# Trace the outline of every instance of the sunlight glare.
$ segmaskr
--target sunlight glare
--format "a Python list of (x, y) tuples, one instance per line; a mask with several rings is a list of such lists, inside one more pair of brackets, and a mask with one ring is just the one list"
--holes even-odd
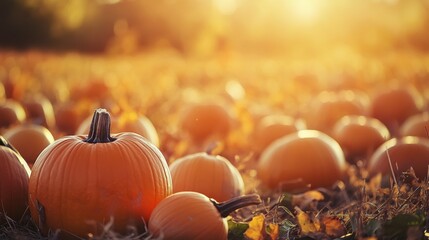
[(320, 12), (321, 2), (321, 0), (288, 0), (287, 2), (286, 0), (287, 6), (290, 10), (295, 18), (303, 22), (314, 22), (317, 18)]
[(237, 8), (238, 2), (238, 0), (213, 0), (213, 5), (217, 8), (220, 13), (227, 15), (234, 13)]

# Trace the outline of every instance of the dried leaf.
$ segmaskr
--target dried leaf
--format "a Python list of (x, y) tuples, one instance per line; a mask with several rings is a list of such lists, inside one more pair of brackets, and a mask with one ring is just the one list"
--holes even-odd
[(322, 218), (321, 222), (322, 228), (327, 235), (333, 238), (338, 238), (346, 234), (348, 232), (347, 231), (343, 223), (339, 218), (331, 216), (326, 216)]
[(265, 223), (265, 219), (264, 215), (260, 214), (255, 216), (254, 216), (250, 222), (249, 223), (249, 227), (245, 232), (244, 234), (247, 239), (254, 240), (262, 240), (264, 239), (264, 235), (263, 232)]
[(318, 201), (324, 200), (324, 195), (320, 192), (315, 190), (311, 190), (301, 194), (293, 195), (292, 198), (292, 204), (293, 206), (297, 206), (301, 209), (315, 209), (315, 204)]
[(271, 238), (271, 240), (275, 240), (278, 239), (279, 235), (279, 226), (278, 224), (270, 223), (268, 226), (268, 231), (267, 229), (268, 234)]
[(295, 207), (296, 212), (297, 212), (296, 216), (301, 230), (301, 234), (304, 235), (317, 232), (320, 230), (320, 224), (318, 220), (316, 219), (312, 219), (308, 214), (303, 211), (298, 207)]
[(249, 228), (249, 224), (248, 223), (238, 222), (234, 221), (231, 217), (228, 217), (227, 221), (228, 225), (228, 239), (235, 240), (244, 239), (244, 235), (245, 231)]

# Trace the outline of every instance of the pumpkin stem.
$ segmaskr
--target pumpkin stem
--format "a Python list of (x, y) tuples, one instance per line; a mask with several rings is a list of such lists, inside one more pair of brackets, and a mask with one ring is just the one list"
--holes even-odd
[(110, 136), (110, 127), (111, 123), (110, 116), (109, 112), (105, 109), (100, 108), (95, 110), (90, 127), (90, 128), (88, 136), (84, 141), (84, 142), (97, 144), (95, 143), (106, 143), (115, 141), (116, 139)]
[(257, 205), (261, 203), (260, 195), (256, 194), (250, 194), (252, 195), (247, 195), (236, 197), (226, 201), (219, 203), (215, 200), (214, 199), (210, 199), (211, 203), (212, 202), (219, 212), (222, 218), (226, 217), (234, 211), (240, 208), (241, 208), (252, 205)]
[(8, 148), (12, 150), (19, 155), (20, 155), (18, 151), (7, 141), (4, 137), (0, 136), (0, 146), (3, 146)]

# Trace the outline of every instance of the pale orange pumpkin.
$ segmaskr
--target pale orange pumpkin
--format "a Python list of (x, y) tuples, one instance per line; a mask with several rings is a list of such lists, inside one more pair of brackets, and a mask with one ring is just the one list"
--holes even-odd
[(41, 152), (50, 144), (54, 142), (54, 138), (50, 131), (47, 129), (45, 127), (33, 124), (23, 124), (10, 129), (5, 132), (4, 136), (17, 150), (29, 165), (31, 167), (34, 163)]
[(371, 155), (380, 145), (390, 138), (390, 133), (386, 126), (377, 119), (364, 116), (343, 116), (334, 126), (332, 136), (340, 145), (345, 153), (346, 156), (349, 161), (354, 163), (359, 159), (365, 159)]
[(224, 201), (243, 194), (244, 192), (244, 182), (238, 170), (225, 158), (219, 155), (215, 156), (203, 152), (188, 155), (178, 159), (170, 165), (170, 170), (172, 177), (174, 192), (187, 191), (193, 191), (202, 193), (211, 198), (213, 198), (219, 201)]
[(28, 206), (28, 182), (30, 174), (30, 170), (27, 164), (15, 150), (4, 138), (0, 136), (0, 204), (1, 208), (0, 213), (0, 225), (6, 220), (4, 214), (16, 221), (19, 221), (23, 216)]
[(147, 222), (152, 211), (159, 202), (172, 193), (172, 186), (171, 177), (166, 160), (158, 149), (146, 139), (135, 133), (121, 133), (110, 136), (110, 115), (105, 109), (99, 109), (95, 112), (88, 136), (67, 136), (59, 139), (45, 149), (39, 156), (33, 167), (29, 185), (29, 206), (33, 218), (44, 234), (50, 230), (55, 231), (60, 229), (63, 237), (70, 233), (83, 238), (87, 237), (89, 233), (98, 234), (103, 230), (102, 224), (107, 224), (112, 218), (113, 222), (112, 229), (123, 234), (129, 226), (134, 226), (140, 230), (144, 229), (143, 219)]
[[(140, 115), (135, 112), (126, 112), (121, 114), (117, 117), (113, 117), (111, 121), (112, 126), (111, 127), (111, 133), (129, 132), (133, 132), (141, 135), (146, 138), (156, 146), (159, 147), (159, 137), (157, 131), (152, 123), (147, 117)], [(87, 134), (89, 130), (92, 118), (88, 118), (81, 123), (76, 132), (77, 135)]]
[(220, 203), (200, 193), (186, 191), (175, 193), (166, 198), (157, 205), (150, 218), (148, 227), (151, 234), (155, 237), (159, 237), (165, 240), (227, 240), (228, 226), (225, 218), (232, 212), (240, 208), (252, 205), (256, 205), (262, 203), (258, 195), (252, 195), (242, 196)]
[(418, 114), (411, 116), (405, 120), (405, 121), (401, 126), (399, 131), (399, 135), (403, 137), (408, 136), (414, 136), (426, 138), (429, 138), (429, 112), (423, 112), (425, 113)]
[(55, 129), (55, 116), (52, 104), (46, 97), (40, 94), (37, 94), (26, 97), (23, 102), (23, 106), (26, 112), (27, 119), (36, 124), (41, 125), (47, 128), (51, 131)]
[(407, 171), (412, 167), (414, 170), (417, 177), (421, 180), (426, 179), (428, 171), (429, 161), (429, 139), (410, 136), (399, 138), (394, 138), (382, 144), (374, 153), (370, 158), (368, 164), (368, 169), (371, 175), (374, 175), (381, 172), (384, 175), (391, 175), (392, 170), (397, 177), (403, 172)]
[(20, 103), (13, 100), (8, 99), (0, 104), (0, 128), (7, 128), (13, 125), (19, 124), (23, 122), (26, 118), (26, 114), (24, 109)]
[(262, 152), (257, 168), (259, 178), (264, 185), (272, 189), (279, 187), (284, 190), (293, 191), (298, 191), (305, 188), (330, 187), (337, 181), (342, 179), (346, 164), (343, 152), (340, 146), (334, 139), (319, 131), (313, 130), (303, 130), (290, 134), (275, 141)]

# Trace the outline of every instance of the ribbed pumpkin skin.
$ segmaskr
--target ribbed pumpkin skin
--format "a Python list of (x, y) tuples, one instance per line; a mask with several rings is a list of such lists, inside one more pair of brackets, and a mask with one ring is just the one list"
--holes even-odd
[(31, 124), (25, 125), (16, 126), (15, 128), (10, 129), (4, 133), (4, 136), (8, 141), (11, 144), (15, 147), (29, 165), (32, 166), (36, 160), (39, 154), (50, 144), (54, 142), (54, 138), (50, 131), (44, 127), (36, 125)]
[[(33, 172), (30, 178), (29, 192), (30, 210), (33, 218), (39, 226), (43, 226), (42, 232), (46, 233), (48, 229), (62, 229), (83, 237), (90, 233), (96, 233), (101, 229), (99, 224), (97, 229), (94, 222), (101, 224), (109, 222), (111, 215), (114, 219), (114, 229), (122, 233), (128, 224), (141, 223), (141, 216), (147, 221), (154, 207), (163, 199), (172, 193), (172, 187), (171, 178), (166, 161), (160, 151), (145, 139), (134, 133), (121, 133), (113, 136), (117, 140), (107, 143), (86, 143), (83, 136), (73, 136), (65, 137), (56, 141), (42, 152), (33, 167)], [(39, 216), (36, 206), (36, 200), (45, 207), (46, 224), (38, 222)]]
[(304, 187), (304, 184), (311, 184), (311, 188), (324, 187), (329, 187), (342, 177), (345, 169), (345, 160), (344, 155), (340, 146), (335, 140), (323, 133), (315, 130), (301, 130), (296, 133), (290, 134), (277, 140), (269, 146), (261, 155), (258, 166), (258, 175), (263, 184), (273, 189), (280, 186), (285, 190), (299, 190), (284, 183), (290, 183), (301, 179), (302, 182), (299, 187)]
[[(28, 205), (28, 183), (30, 174), (30, 170), (26, 162), (20, 156), (10, 149), (0, 145), (0, 207), (1, 205), (0, 216), (5, 212), (7, 216), (17, 221), (22, 217)], [(0, 217), (0, 224), (2, 221), (2, 217)]]
[[(227, 240), (227, 225), (225, 220), (221, 218), (220, 214), (209, 198), (202, 194), (194, 192), (179, 192), (172, 195), (163, 200), (154, 210), (149, 221), (149, 231), (156, 236), (163, 236), (163, 240)], [(174, 212), (174, 217), (172, 217), (172, 212)]]
[(170, 165), (170, 170), (172, 177), (174, 192), (187, 191), (195, 191), (203, 194), (218, 201), (225, 201), (234, 197), (241, 196), (244, 192), (244, 185), (243, 180), (238, 170), (225, 158), (221, 156), (215, 156), (204, 153), (195, 153), (178, 159)]

